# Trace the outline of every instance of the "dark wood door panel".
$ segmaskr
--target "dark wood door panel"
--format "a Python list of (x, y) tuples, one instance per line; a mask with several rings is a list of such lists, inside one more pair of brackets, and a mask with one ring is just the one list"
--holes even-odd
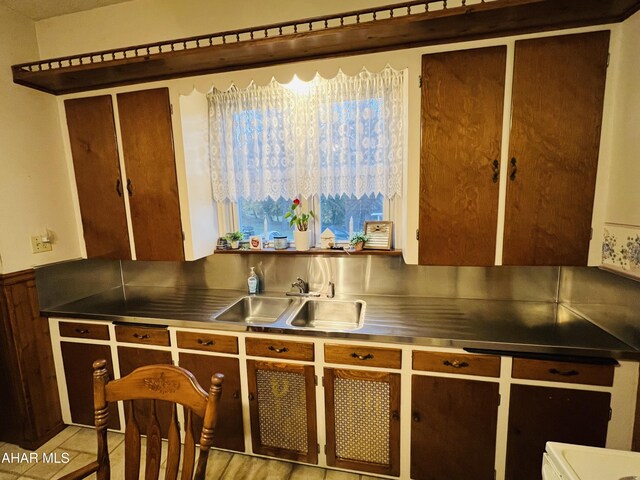
[(500, 158), (506, 63), (506, 46), (488, 48), (424, 55), (422, 62), (422, 99), (421, 122), (422, 136), (420, 177), (419, 252), (419, 263), (435, 265), (494, 265), (499, 182), (498, 171)]
[(516, 41), (509, 157), (510, 165), (506, 204), (503, 261), (504, 265), (587, 265), (600, 137), (609, 41), (609, 31)]
[[(118, 357), (121, 377), (128, 375), (135, 369), (146, 365), (161, 364), (172, 364), (172, 356), (170, 351), (129, 347), (118, 347)], [(147, 426), (150, 417), (151, 407), (151, 400), (136, 400), (134, 403), (134, 412), (142, 434), (146, 434)], [(156, 412), (163, 438), (167, 438), (171, 419), (171, 404), (166, 402), (158, 401)]]
[(121, 177), (111, 95), (77, 99), (65, 100), (66, 116), (83, 227), (84, 236), (88, 258), (98, 257), (117, 259), (131, 259), (131, 254), (123, 193), (124, 189)]
[[(220, 414), (216, 427), (213, 443), (214, 447), (245, 452), (242, 410), (242, 393), (240, 381), (239, 360), (235, 358), (184, 353), (180, 353), (179, 358), (180, 366), (190, 371), (196, 378), (202, 387), (208, 391), (211, 383), (211, 378), (214, 373), (224, 373), (223, 394), (220, 401)], [(194, 423), (194, 430), (199, 438), (203, 422), (197, 417)]]
[(499, 387), (497, 383), (451, 378), (447, 378), (413, 375), (412, 380), (411, 474), (411, 478), (417, 480), (494, 480), (494, 475)]
[(539, 480), (541, 460), (547, 441), (552, 441), (601, 447), (605, 447), (609, 419), (610, 393), (523, 385), (511, 385), (507, 450), (506, 480)]
[(134, 239), (137, 260), (184, 260), (183, 242), (175, 164), (170, 106), (168, 88), (156, 89), (117, 94), (119, 120), (120, 124)]
[[(91, 426), (95, 425), (94, 415), (93, 386), (93, 361), (104, 358), (107, 362), (107, 369), (113, 379), (113, 367), (110, 346), (106, 345), (65, 342), (61, 342), (61, 349), (71, 415), (71, 419), (75, 423)], [(120, 429), (120, 424), (117, 404), (110, 404), (109, 409), (109, 428)]]

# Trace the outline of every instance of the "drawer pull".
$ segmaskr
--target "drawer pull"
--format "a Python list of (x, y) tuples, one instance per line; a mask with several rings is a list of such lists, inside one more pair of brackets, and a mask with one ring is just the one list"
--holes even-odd
[(232, 396), (234, 400), (235, 399), (238, 399), (240, 397), (240, 393), (237, 391), (235, 391)]
[(448, 360), (443, 361), (443, 365), (450, 367), (460, 369), (458, 368), (463, 368), (470, 367), (468, 363), (464, 361), (454, 360), (452, 362)]
[(133, 337), (141, 340), (145, 340), (150, 338), (151, 337), (147, 334), (141, 334), (135, 333), (134, 332)]
[(204, 340), (199, 338), (198, 340), (197, 338), (197, 343), (204, 346), (211, 346), (215, 345), (215, 341), (211, 340)]
[(249, 401), (253, 401), (255, 398), (253, 393), (249, 393), (248, 397)]
[(548, 370), (550, 374), (563, 376), (568, 377), (575, 376), (579, 375), (579, 371), (575, 370), (561, 371), (555, 368), (552, 368)]
[(400, 420), (400, 416), (398, 411), (393, 411), (391, 416), (394, 421), (398, 421)]
[(420, 413), (415, 412), (412, 414), (412, 418), (413, 422), (417, 423), (420, 422), (421, 418), (419, 414)]
[(81, 334), (88, 334), (89, 332), (89, 330), (87, 329), (76, 328), (75, 331), (76, 333)]
[(356, 358), (360, 360), (367, 360), (372, 359), (375, 357), (371, 354), (363, 355), (361, 355), (354, 352), (351, 355), (352, 358)]
[(268, 350), (273, 351), (277, 353), (285, 353), (289, 351), (290, 350), (286, 347), (278, 348), (271, 345), (271, 346), (268, 347)]

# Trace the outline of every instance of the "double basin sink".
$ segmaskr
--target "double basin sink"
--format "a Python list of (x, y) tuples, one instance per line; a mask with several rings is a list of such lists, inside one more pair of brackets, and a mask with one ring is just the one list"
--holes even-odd
[(214, 321), (238, 323), (250, 325), (260, 325), (284, 322), (291, 327), (324, 330), (356, 330), (362, 326), (363, 322), (365, 302), (358, 300), (351, 301), (345, 300), (306, 298), (286, 298), (255, 296), (251, 295), (242, 297), (224, 310), (213, 317)]

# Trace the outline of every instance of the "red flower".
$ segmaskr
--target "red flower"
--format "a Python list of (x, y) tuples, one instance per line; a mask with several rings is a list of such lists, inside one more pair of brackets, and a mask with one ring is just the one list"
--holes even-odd
[(297, 206), (298, 205), (300, 204), (300, 201), (297, 197), (295, 200), (294, 198), (293, 204)]

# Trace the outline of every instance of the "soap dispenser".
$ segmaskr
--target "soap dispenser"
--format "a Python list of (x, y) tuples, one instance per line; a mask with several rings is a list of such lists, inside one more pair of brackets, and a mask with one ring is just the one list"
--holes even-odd
[(250, 270), (250, 274), (247, 281), (248, 283), (248, 290), (249, 294), (255, 294), (258, 292), (259, 280), (257, 273), (256, 275), (254, 268), (256, 267), (251, 267)]

